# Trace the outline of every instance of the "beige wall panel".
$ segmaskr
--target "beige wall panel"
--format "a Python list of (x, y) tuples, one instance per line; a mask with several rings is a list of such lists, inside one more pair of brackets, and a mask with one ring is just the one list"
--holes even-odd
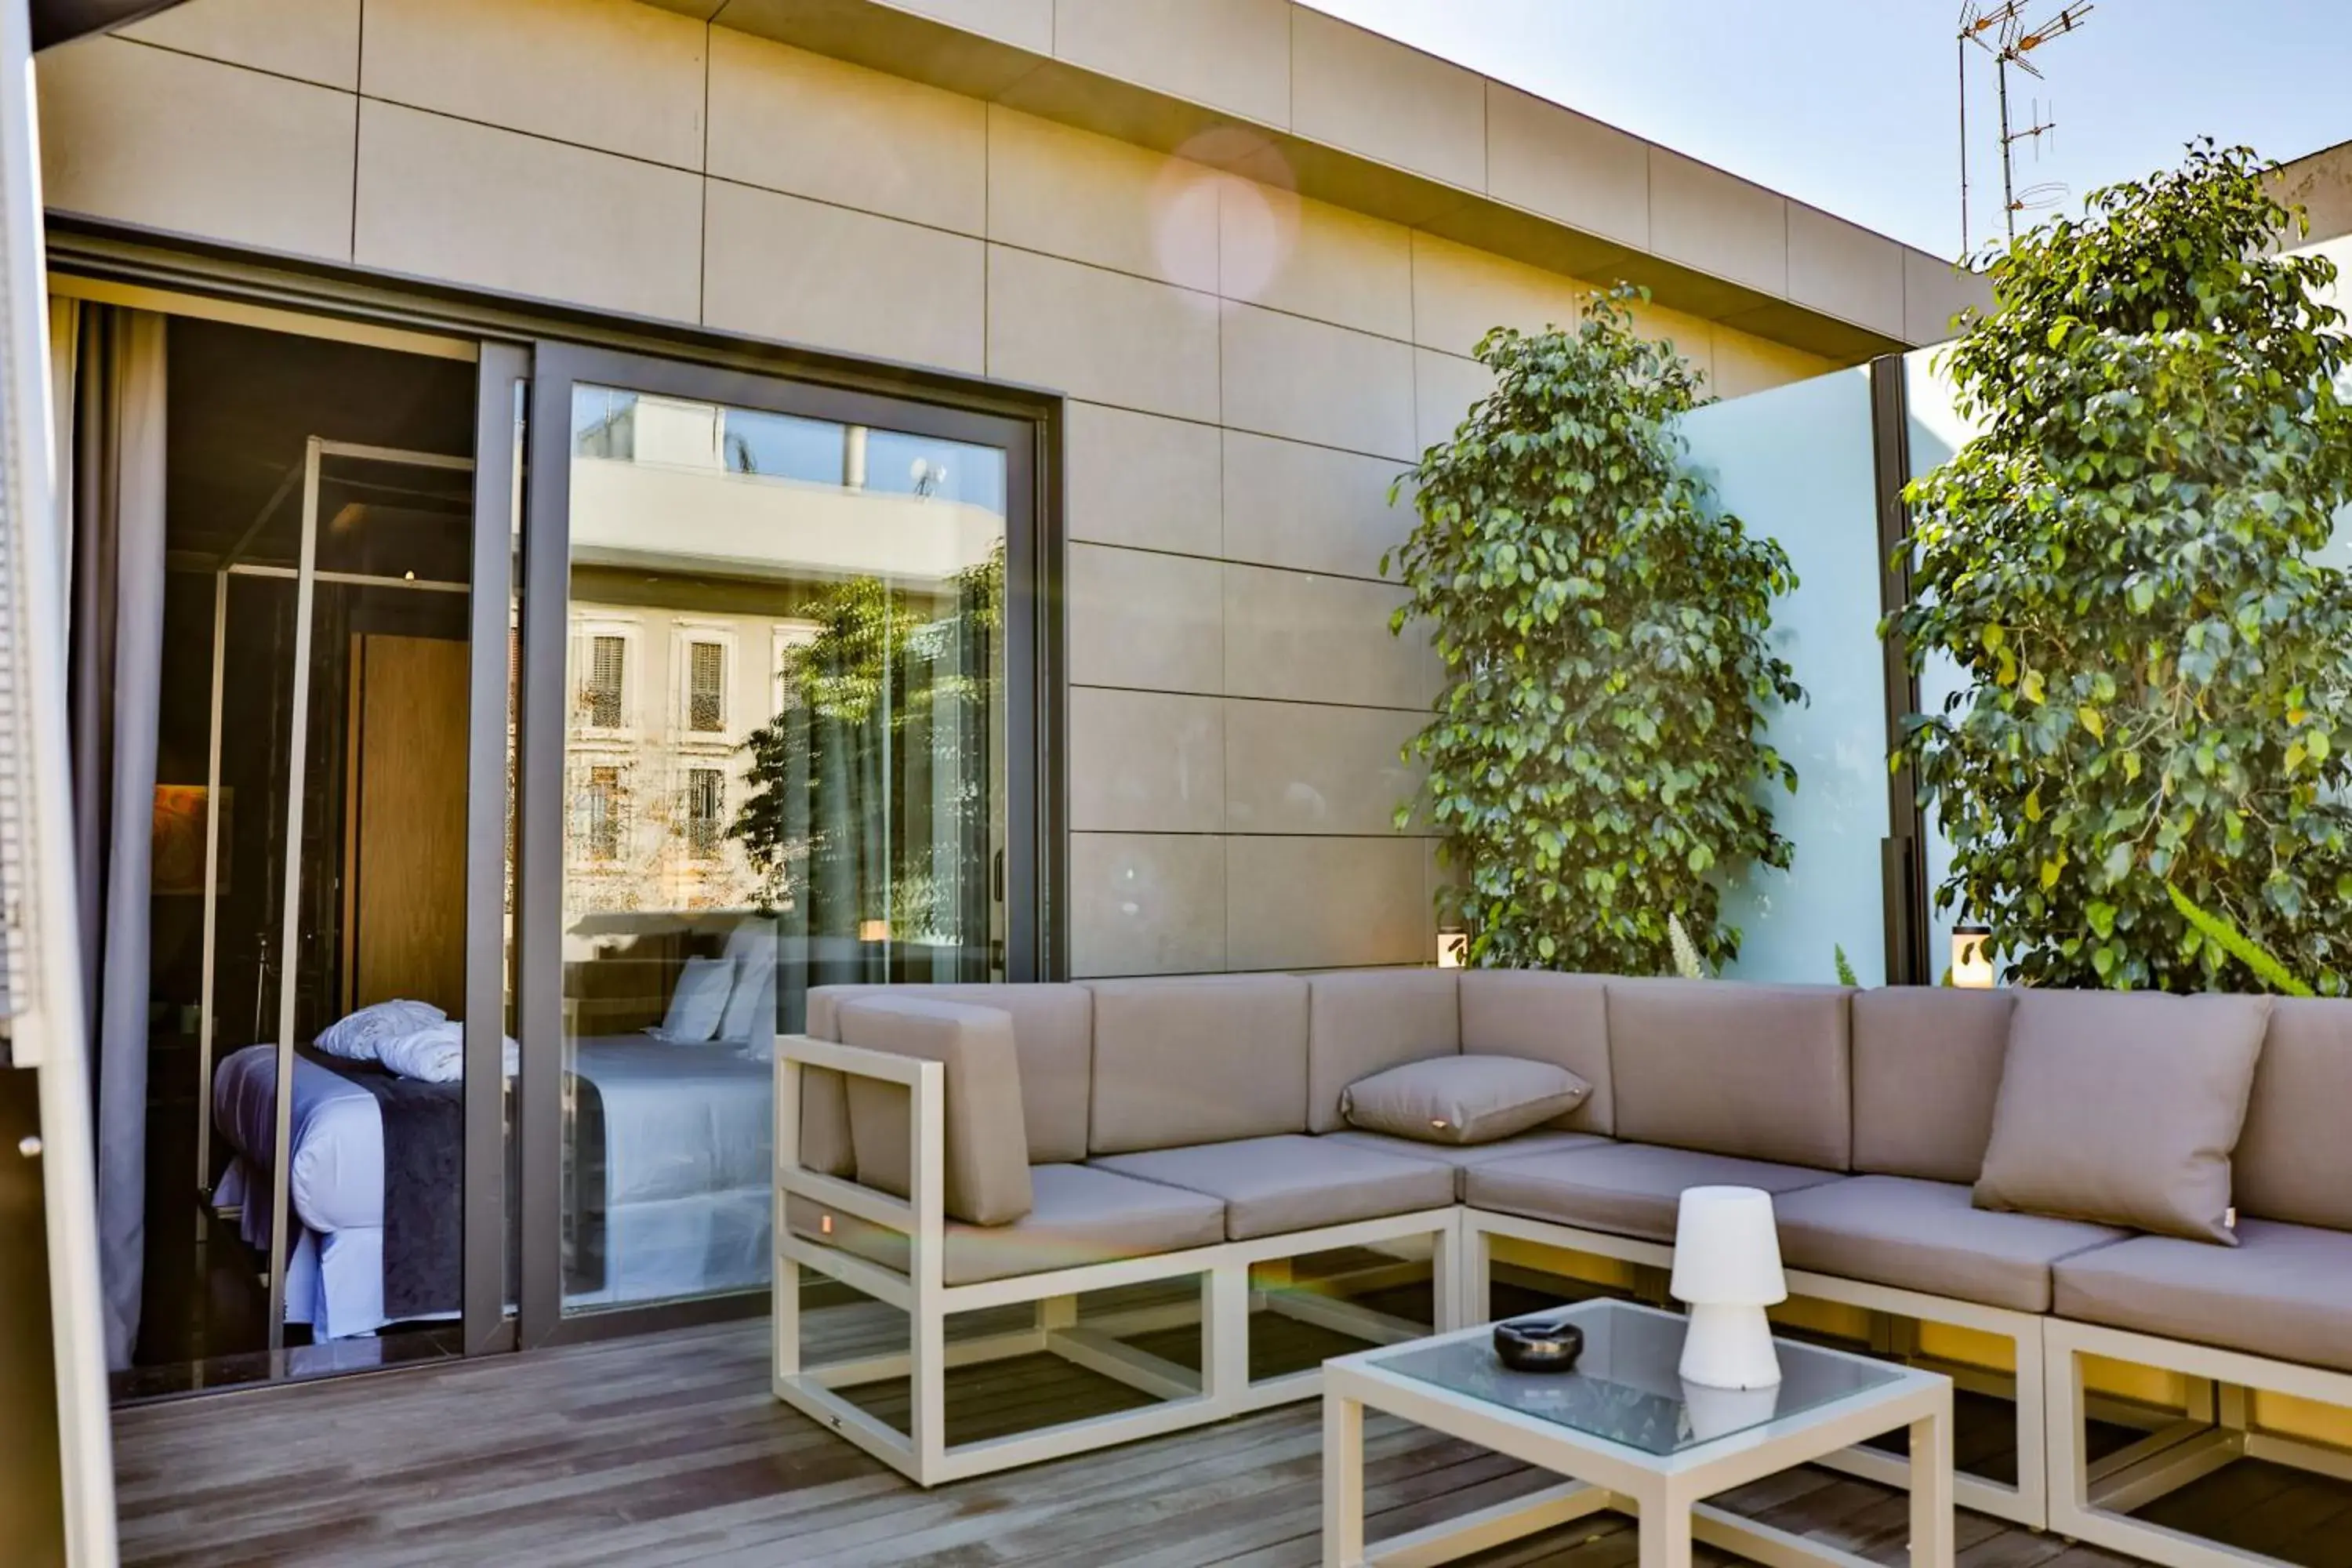
[(1399, 458), (1370, 457), (1231, 430), (1223, 435), (1223, 554), (1229, 560), (1377, 579), (1381, 552), (1404, 540), (1415, 521), (1409, 490), (1391, 507), (1388, 489), (1403, 468)]
[(1904, 329), (1904, 249), (1896, 242), (1799, 203), (1787, 205), (1790, 296), (1793, 300), (1891, 336), (1900, 336)]
[(1577, 228), (1646, 249), (1650, 237), (1647, 144), (1639, 138), (1523, 91), (1490, 80), (1486, 83), (1487, 126), (1487, 192), (1496, 199), (1556, 219)]
[(1420, 770), (1400, 760), (1400, 748), (1429, 721), (1426, 713), (1231, 700), (1224, 702), (1225, 825), (1233, 833), (1385, 835), (1392, 831), (1393, 811), (1412, 797), (1419, 784)]
[(969, 234), (985, 233), (987, 189), (987, 107), (979, 100), (720, 27), (710, 31), (709, 172), (715, 176)]
[(1073, 542), (1066, 551), (1066, 632), (1069, 679), (1072, 683), (1213, 694), (1223, 690), (1223, 567), (1213, 561)]
[(363, 266), (633, 314), (690, 322), (699, 319), (702, 180), (693, 174), (371, 100), (362, 100), (355, 259)]
[(1433, 924), (1426, 900), (1425, 847), (1421, 840), (1398, 837), (1234, 837), (1227, 845), (1228, 966), (1237, 970), (1295, 969), (1427, 963), (1433, 952)]
[(1426, 707), (1437, 688), (1440, 671), (1423, 628), (1409, 626), (1402, 637), (1391, 635), (1388, 617), (1406, 598), (1401, 586), (1229, 563), (1224, 569), (1224, 689), (1230, 695), (1419, 710)]
[(1076, 978), (1214, 972), (1227, 968), (1225, 839), (1212, 835), (1142, 835), (1079, 833), (1070, 835), (1071, 969)]
[(882, 0), (895, 9), (934, 18), (963, 30), (977, 33), (1045, 56), (1053, 52), (1055, 30), (1054, 0)]
[(1393, 458), (1408, 458), (1412, 451), (1412, 350), (1404, 343), (1230, 301), (1223, 307), (1222, 361), (1223, 422), (1230, 426)]
[(1574, 327), (1583, 302), (1594, 290), (1590, 283), (1516, 262), (1423, 233), (1413, 235), (1414, 342), (1454, 354), (1467, 357), (1486, 331), (1500, 325), (1533, 333), (1553, 325)]
[(1220, 290), (1225, 297), (1390, 337), (1410, 339), (1412, 317), (1411, 230), (1257, 183), (1229, 178), (1223, 183)]
[(989, 106), (987, 203), (989, 237), (999, 242), (1208, 291), (1217, 288), (1219, 177), (1203, 166), (996, 106)]
[(975, 238), (713, 180), (706, 192), (704, 321), (711, 326), (866, 356), (979, 374), (985, 355), (985, 246)]
[(1215, 557), (1223, 552), (1220, 432), (1215, 426), (1074, 402), (1066, 404), (1066, 529), (1071, 539)]
[(116, 38), (96, 37), (44, 52), (37, 65), (45, 201), (49, 207), (239, 245), (341, 260), (351, 257), (354, 99), (347, 94)]
[(1948, 262), (1907, 249), (1904, 255), (1905, 318), (1906, 336), (1912, 342), (1927, 344), (1943, 342), (1954, 334), (1953, 318), (1966, 307), (1988, 308), (1991, 300), (1990, 282), (1980, 275), (1965, 273)]
[(1717, 324), (1715, 332), (1715, 373), (1707, 387), (1716, 396), (1729, 399), (1826, 373), (1835, 367), (1832, 361), (1789, 346), (1756, 337)]
[(1219, 413), (1218, 341), (1214, 298), (1155, 282), (1003, 247), (990, 247), (988, 299), (988, 373), (996, 377), (1059, 390), (1075, 398), (1213, 423)]
[(1424, 348), (1414, 350), (1416, 443), (1423, 448), (1449, 440), (1473, 404), (1493, 390), (1493, 374), (1481, 363)]
[(1303, 6), (1293, 7), (1292, 128), (1299, 135), (1477, 192), (1486, 188), (1485, 80), (1478, 74)]
[(1291, 125), (1291, 10), (1286, 0), (1059, 0), (1055, 7), (1053, 50), (1062, 59), (1189, 100), (1228, 110), (1277, 129)]
[(1789, 278), (1786, 199), (1778, 194), (1654, 145), (1650, 149), (1651, 244), (1656, 254), (1772, 294), (1786, 294)]
[(366, 0), (361, 90), (374, 97), (656, 162), (698, 170), (702, 165), (706, 27), (682, 16), (625, 0)]
[(1225, 827), (1225, 704), (1213, 697), (1073, 686), (1069, 692), (1069, 826), (1076, 831), (1216, 833)]
[(121, 36), (223, 61), (348, 90), (357, 89), (360, 57), (361, 0), (191, 0), (121, 29)]

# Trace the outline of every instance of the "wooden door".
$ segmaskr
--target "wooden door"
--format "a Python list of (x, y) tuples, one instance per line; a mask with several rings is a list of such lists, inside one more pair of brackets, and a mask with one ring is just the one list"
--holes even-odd
[(428, 1001), (457, 1017), (464, 1012), (468, 647), (463, 641), (370, 634), (356, 639), (354, 776), (352, 788), (349, 1000), (352, 1007), (397, 997)]

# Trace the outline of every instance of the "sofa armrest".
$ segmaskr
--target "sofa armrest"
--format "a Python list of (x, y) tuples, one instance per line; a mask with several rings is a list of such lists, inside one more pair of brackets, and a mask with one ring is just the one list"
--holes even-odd
[[(940, 1062), (794, 1035), (778, 1037), (774, 1058), (777, 1180), (779, 1189), (909, 1236), (919, 1264), (928, 1254), (936, 1279), (944, 1215), (945, 1165), (945, 1065)], [(911, 1163), (910, 1198), (901, 1199), (883, 1191), (803, 1167), (799, 1159), (803, 1073), (812, 1067), (899, 1085), (908, 1090)]]

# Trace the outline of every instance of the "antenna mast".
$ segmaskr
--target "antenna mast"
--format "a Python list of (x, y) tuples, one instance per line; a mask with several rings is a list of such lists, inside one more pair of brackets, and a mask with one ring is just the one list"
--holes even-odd
[(2045, 204), (2053, 186), (2037, 185), (2021, 196), (2013, 182), (2013, 149), (2020, 141), (2035, 141), (2054, 130), (2055, 121), (2042, 119), (2037, 104), (2032, 125), (2013, 131), (2010, 119), (2007, 72), (2011, 65), (2040, 79), (2042, 74), (2029, 57), (2032, 51), (2058, 37), (2079, 29), (2095, 7), (2087, 0), (2074, 0), (2037, 24), (2027, 24), (2024, 0), (2008, 0), (1987, 10), (1979, 0), (1969, 0), (1961, 14), (1959, 33), (1962, 252), (1968, 249), (1968, 198), (1966, 98), (1968, 47), (1972, 44), (1993, 58), (1997, 75), (2004, 218), (2009, 239), (2014, 240), (2016, 213), (2029, 206)]

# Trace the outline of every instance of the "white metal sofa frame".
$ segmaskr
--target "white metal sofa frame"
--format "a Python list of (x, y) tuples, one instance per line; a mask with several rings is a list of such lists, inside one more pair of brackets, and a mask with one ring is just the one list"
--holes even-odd
[[(1320, 1394), (1319, 1367), (1252, 1383), (1247, 1345), (1254, 1304), (1379, 1343), (1403, 1342), (1431, 1331), (1342, 1300), (1289, 1293), (1253, 1298), (1251, 1268), (1311, 1252), (1429, 1239), (1435, 1330), (1462, 1326), (1459, 1206), (1447, 1206), (1313, 1229), (958, 1286), (944, 1284), (944, 1064), (792, 1036), (778, 1040), (776, 1151), (780, 1190), (909, 1237), (909, 1269), (904, 1274), (776, 1226), (773, 1394), (926, 1487), (1206, 1424)], [(949, 1446), (944, 1436), (948, 1368), (1046, 1352), (1157, 1397), (1160, 1404), (993, 1439)], [(799, 1160), (803, 1071), (813, 1067), (888, 1082), (908, 1089), (912, 1131), (909, 1200), (804, 1168)], [(798, 1294), (803, 1268), (906, 1311), (910, 1328), (908, 1352), (803, 1366)], [(1192, 1276), (1202, 1279), (1198, 1310), (1077, 1323), (1078, 1295)], [(1199, 1372), (1124, 1343), (1117, 1334), (1194, 1321), (1202, 1328)], [(911, 1384), (908, 1430), (903, 1433), (845, 1397), (840, 1389), (902, 1378)], [(950, 1315), (1026, 1304), (1034, 1308), (1028, 1329), (950, 1342), (944, 1332)]]
[[(795, 1036), (779, 1041), (776, 1146), (781, 1190), (909, 1236), (911, 1268), (904, 1274), (776, 1227), (773, 1393), (926, 1487), (1186, 1428), (1318, 1395), (1317, 1368), (1251, 1382), (1247, 1344), (1254, 1308), (1318, 1322), (1375, 1343), (1398, 1343), (1425, 1331), (1341, 1299), (1253, 1293), (1251, 1268), (1311, 1252), (1429, 1239), (1435, 1332), (1488, 1317), (1498, 1236), (1661, 1270), (1672, 1267), (1670, 1246), (1457, 1205), (1344, 1225), (953, 1287), (943, 1284), (944, 1065)], [(2167, 1568), (2292, 1568), (2281, 1560), (2137, 1520), (2127, 1512), (2245, 1456), (2352, 1481), (2352, 1453), (2261, 1429), (2252, 1421), (2253, 1390), (2269, 1390), (2352, 1410), (2352, 1374), (1808, 1271), (1789, 1271), (1791, 1295), (1997, 1335), (2012, 1345), (2014, 1377), (1954, 1363), (1929, 1363), (1959, 1384), (2015, 1400), (2017, 1484), (1956, 1475), (1955, 1502), (1979, 1511), (2140, 1557)], [(1159, 1398), (1152, 1406), (953, 1447), (945, 1442), (945, 1373), (951, 1367), (1047, 1352)], [(909, 1089), (912, 1198), (905, 1200), (802, 1167), (799, 1159), (803, 1070), (814, 1067), (888, 1081)], [(909, 1316), (910, 1351), (803, 1368), (798, 1294), (803, 1268), (900, 1309)], [(2190, 1408), (2170, 1421), (2086, 1393), (2081, 1366), (2087, 1354), (2181, 1373), (2189, 1380)], [(1199, 1307), (1077, 1323), (1078, 1294), (1199, 1275)], [(1117, 1334), (1198, 1321), (1203, 1363), (1198, 1373), (1122, 1342)], [(837, 1391), (896, 1378), (911, 1382), (910, 1429), (903, 1434)], [(1024, 1304), (1034, 1307), (1028, 1329), (950, 1342), (944, 1330), (950, 1314)], [(1908, 1464), (1892, 1453), (1855, 1447), (1822, 1463), (1894, 1488), (1907, 1486)], [(2086, 1457), (2084, 1418), (2091, 1415), (2149, 1428), (2146, 1436), (2094, 1462)]]

